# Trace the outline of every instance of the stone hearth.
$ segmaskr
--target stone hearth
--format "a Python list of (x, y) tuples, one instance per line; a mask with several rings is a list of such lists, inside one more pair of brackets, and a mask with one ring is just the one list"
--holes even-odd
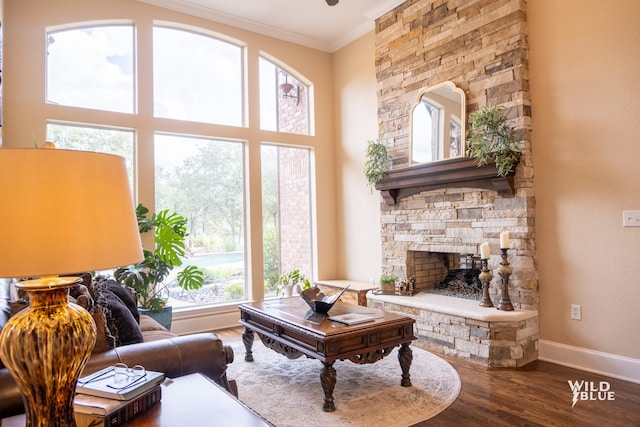
[(480, 308), (477, 301), (426, 293), (419, 293), (414, 296), (375, 295), (371, 291), (367, 295), (368, 306), (415, 318), (416, 335), (418, 339), (412, 344), (433, 352), (461, 358), (490, 367), (513, 368), (520, 367), (537, 359), (538, 349), (538, 312), (530, 310), (500, 311), (494, 308)]

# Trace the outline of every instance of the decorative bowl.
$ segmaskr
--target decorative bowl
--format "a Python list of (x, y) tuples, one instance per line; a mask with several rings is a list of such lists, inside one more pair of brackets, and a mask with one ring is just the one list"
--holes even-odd
[(319, 288), (315, 286), (305, 290), (300, 294), (303, 299), (312, 310), (318, 313), (325, 314), (329, 311), (340, 297), (349, 287), (348, 285), (340, 291), (332, 295), (328, 296), (321, 292)]

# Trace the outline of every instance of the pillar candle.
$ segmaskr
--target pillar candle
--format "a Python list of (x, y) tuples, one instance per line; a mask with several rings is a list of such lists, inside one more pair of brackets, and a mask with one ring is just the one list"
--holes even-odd
[(489, 259), (490, 255), (489, 245), (490, 244), (485, 242), (480, 245), (480, 249), (481, 259)]
[(500, 233), (500, 248), (504, 249), (505, 248), (509, 248), (510, 246), (509, 232), (508, 231), (504, 231)]

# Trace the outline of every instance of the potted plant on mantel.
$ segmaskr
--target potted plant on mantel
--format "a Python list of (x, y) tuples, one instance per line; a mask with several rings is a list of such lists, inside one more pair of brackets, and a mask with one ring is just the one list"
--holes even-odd
[[(148, 217), (149, 210), (140, 203), (136, 209), (136, 213), (139, 230), (141, 234), (154, 230), (154, 237), (155, 251), (143, 250), (144, 259), (139, 263), (119, 268), (114, 272), (114, 276), (117, 281), (133, 289), (136, 294), (141, 312), (154, 318), (169, 330), (172, 318), (172, 308), (166, 305), (167, 300), (161, 295), (168, 285), (165, 281), (173, 269), (182, 265), (185, 254), (185, 242), (188, 235), (186, 226), (187, 220), (180, 214), (166, 210), (155, 213)], [(186, 266), (176, 275), (177, 283), (183, 290), (193, 290), (200, 289), (204, 282), (204, 273), (195, 266)]]
[(486, 106), (470, 115), (469, 120), (470, 128), (467, 135), (467, 155), (475, 159), (479, 167), (486, 165), (490, 159), (495, 159), (498, 176), (506, 176), (513, 171), (520, 159), (522, 151), (519, 143), (515, 138), (513, 129), (509, 123), (507, 117), (503, 114), (504, 106)]

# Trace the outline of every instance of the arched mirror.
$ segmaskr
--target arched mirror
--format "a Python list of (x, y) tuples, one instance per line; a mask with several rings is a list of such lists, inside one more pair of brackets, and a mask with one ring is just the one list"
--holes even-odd
[(465, 155), (465, 118), (466, 104), (464, 91), (457, 87), (451, 82), (445, 82), (421, 91), (411, 113), (411, 164), (436, 161)]

